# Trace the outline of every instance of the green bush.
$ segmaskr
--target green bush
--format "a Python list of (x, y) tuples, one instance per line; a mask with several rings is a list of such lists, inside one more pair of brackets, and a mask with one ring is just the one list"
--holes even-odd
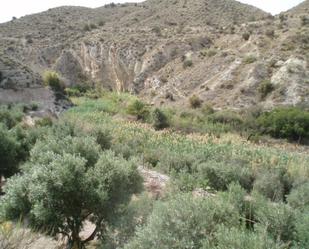
[(206, 240), (203, 245), (202, 249), (283, 249), (282, 245), (273, 241), (268, 235), (268, 234), (263, 231), (259, 232), (254, 232), (247, 230), (243, 228), (227, 228), (222, 226), (215, 232), (213, 241)]
[(153, 122), (153, 126), (156, 130), (160, 130), (169, 127), (169, 123), (167, 117), (160, 109), (156, 108), (153, 112), (152, 116)]
[(215, 123), (229, 124), (234, 126), (238, 126), (239, 127), (243, 122), (243, 121), (242, 117), (237, 113), (233, 111), (225, 110), (223, 111), (219, 111), (209, 116), (208, 115), (209, 120)]
[(309, 211), (308, 209), (302, 213), (298, 213), (296, 217), (295, 228), (295, 237), (297, 248), (303, 249), (304, 248), (309, 248), (309, 228), (308, 230), (309, 224)]
[(110, 131), (101, 129), (99, 129), (94, 131), (94, 135), (96, 139), (96, 141), (100, 146), (102, 150), (106, 150), (111, 148), (112, 142), (112, 137)]
[(18, 160), (17, 160), (19, 145), (12, 133), (7, 130), (7, 128), (0, 124), (0, 177), (4, 176), (5, 177), (9, 177), (15, 173), (17, 172), (18, 164)]
[(228, 227), (238, 226), (239, 222), (239, 217), (238, 213), (231, 205), (227, 204), (221, 200), (212, 198), (210, 199), (194, 198), (191, 193), (184, 195), (178, 195), (174, 197), (166, 202), (160, 202), (155, 205), (153, 212), (150, 216), (146, 225), (137, 230), (136, 236), (129, 244), (124, 247), (126, 249), (151, 249), (156, 248), (171, 249), (202, 248), (203, 243), (207, 238), (211, 238), (220, 225), (224, 225)]
[(292, 108), (277, 108), (267, 113), (262, 114), (257, 120), (257, 121), (261, 128), (262, 132), (270, 135), (276, 138), (285, 138), (296, 141), (300, 142), (304, 139), (309, 139), (309, 112), (306, 111), (299, 108), (295, 108), (291, 107)]
[(292, 189), (291, 193), (287, 196), (287, 200), (289, 204), (290, 205), (294, 208), (302, 210), (308, 208), (309, 208), (309, 182), (306, 182)]
[(275, 34), (275, 30), (271, 29), (269, 29), (265, 31), (265, 35), (271, 38), (274, 38)]
[(244, 188), (249, 191), (251, 190), (254, 178), (253, 179), (253, 174), (250, 169), (246, 167), (240, 162), (233, 162), (233, 160), (228, 161), (224, 161), (220, 162), (211, 161), (200, 164), (196, 166), (197, 170), (197, 177), (203, 179), (207, 179), (208, 183), (210, 187), (216, 190), (226, 190), (231, 183), (235, 182), (240, 184)]
[(215, 111), (213, 107), (209, 104), (205, 104), (205, 106), (204, 104), (201, 110), (204, 115), (209, 115), (215, 113)]
[(194, 95), (190, 97), (189, 101), (190, 107), (196, 109), (196, 108), (200, 108), (202, 104), (202, 101), (198, 96)]
[(302, 16), (300, 17), (301, 21), (301, 25), (304, 26), (309, 25), (309, 16)]
[(247, 56), (243, 59), (243, 63), (246, 64), (251, 64), (257, 61), (257, 58), (255, 56), (251, 55), (248, 56)]
[(282, 201), (284, 197), (284, 185), (281, 181), (280, 175), (276, 172), (267, 172), (267, 171), (260, 174), (257, 177), (252, 188), (264, 196), (268, 198), (273, 201)]
[(258, 88), (258, 92), (260, 93), (261, 99), (265, 99), (265, 97), (271, 93), (274, 89), (274, 87), (272, 83), (270, 81), (266, 80), (267, 81), (264, 81), (260, 84)]
[(149, 112), (148, 108), (146, 104), (139, 100), (135, 100), (129, 104), (127, 108), (127, 112), (128, 114), (136, 116), (137, 119), (145, 121), (148, 117), (149, 116)]
[(137, 196), (137, 198), (132, 199), (128, 206), (118, 211), (111, 221), (108, 227), (106, 227), (106, 233), (101, 240), (101, 245), (98, 249), (112, 249), (121, 248), (133, 238), (138, 227), (144, 226), (147, 221), (149, 216), (153, 210), (154, 200), (150, 198), (146, 192), (141, 195)]
[(58, 74), (58, 73), (51, 71), (46, 71), (43, 76), (43, 80), (45, 85), (50, 87), (51, 89), (55, 91), (60, 91), (61, 93), (64, 89), (64, 87), (62, 83)]
[(183, 63), (183, 67), (185, 68), (194, 66), (193, 65), (193, 61), (190, 59), (185, 59)]
[(12, 106), (0, 105), (0, 123), (2, 123), (9, 129), (10, 129), (17, 125), (22, 120), (23, 116), (24, 115), (19, 107), (20, 106)]
[(250, 37), (250, 33), (246, 32), (242, 34), (242, 38), (246, 41), (248, 41)]
[(254, 229), (266, 230), (272, 238), (276, 240), (280, 240), (285, 242), (289, 242), (293, 241), (294, 237), (295, 227), (295, 219), (296, 215), (295, 211), (289, 205), (282, 203), (275, 203), (268, 201), (263, 197), (260, 196), (254, 191), (250, 207), (252, 208), (250, 212), (252, 216), (250, 219), (255, 221)]

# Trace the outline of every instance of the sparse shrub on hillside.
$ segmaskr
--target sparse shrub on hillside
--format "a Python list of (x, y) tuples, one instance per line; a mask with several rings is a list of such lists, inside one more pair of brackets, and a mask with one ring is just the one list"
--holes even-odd
[(204, 104), (201, 110), (204, 115), (210, 115), (214, 113), (215, 113), (215, 111), (213, 107), (212, 106), (212, 105), (205, 103), (207, 104)]
[(301, 23), (301, 25), (304, 26), (309, 25), (309, 16), (302, 16), (300, 17)]
[(255, 56), (251, 55), (248, 56), (247, 56), (243, 59), (243, 63), (247, 64), (251, 64), (257, 61), (257, 58)]
[(242, 124), (243, 122), (243, 120), (241, 116), (237, 113), (233, 111), (226, 110), (224, 111), (219, 111), (209, 116), (210, 121), (215, 122), (226, 124), (230, 124), (236, 126), (238, 126)]
[(192, 59), (187, 58), (187, 59), (184, 60), (183, 65), (184, 68), (192, 67), (193, 66), (193, 62)]
[(94, 24), (92, 23), (89, 25), (91, 30), (94, 29), (96, 29), (98, 27)]
[(153, 112), (152, 116), (153, 121), (153, 125), (156, 130), (160, 130), (169, 127), (169, 123), (167, 117), (160, 109), (156, 108)]
[(65, 89), (66, 94), (71, 97), (80, 97), (84, 95), (89, 91), (92, 89), (90, 85), (84, 84), (79, 84), (74, 86), (73, 86)]
[(161, 37), (162, 35), (161, 27), (157, 26), (156, 26), (152, 28), (152, 30), (157, 36)]
[(271, 93), (274, 89), (274, 87), (270, 80), (266, 80), (262, 82), (261, 83), (258, 88), (258, 92), (260, 93), (260, 96), (262, 100), (266, 98), (265, 97)]
[(149, 112), (148, 108), (146, 104), (139, 100), (135, 100), (129, 104), (127, 108), (127, 112), (128, 114), (136, 116), (137, 119), (145, 121), (148, 117), (149, 116)]
[(279, 15), (279, 19), (281, 23), (282, 23), (287, 20), (288, 16), (282, 13)]
[(246, 41), (248, 41), (250, 37), (250, 33), (246, 32), (242, 34), (242, 38)]
[(100, 20), (98, 23), (98, 27), (99, 26), (101, 27), (105, 25), (105, 21), (104, 20)]
[(89, 24), (85, 24), (83, 28), (84, 32), (85, 30), (86, 32), (91, 30), (91, 29)]
[(211, 57), (216, 55), (217, 54), (217, 50), (215, 49), (203, 49), (200, 53), (201, 56), (206, 57)]
[(202, 104), (202, 101), (198, 96), (194, 95), (190, 97), (189, 101), (190, 107), (196, 109), (196, 108), (200, 108)]
[(294, 108), (277, 108), (270, 112), (262, 114), (258, 119), (258, 122), (261, 128), (261, 131), (274, 137), (279, 138), (285, 138), (296, 141), (301, 142), (304, 140), (309, 139), (309, 112), (306, 111), (299, 108)]
[(45, 85), (48, 86), (53, 90), (58, 92), (62, 92), (64, 89), (64, 87), (61, 81), (59, 74), (55, 72), (51, 71), (46, 71), (43, 76), (43, 80)]
[(265, 33), (266, 35), (267, 36), (271, 38), (274, 38), (275, 36), (275, 31), (272, 29), (268, 29), (268, 31), (267, 29)]

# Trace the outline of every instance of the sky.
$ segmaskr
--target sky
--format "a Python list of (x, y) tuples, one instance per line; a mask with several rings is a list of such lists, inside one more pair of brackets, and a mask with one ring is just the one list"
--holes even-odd
[[(11, 20), (13, 16), (18, 18), (25, 15), (39, 12), (44, 11), (50, 8), (67, 5), (79, 6), (92, 7), (100, 7), (111, 2), (119, 3), (128, 2), (142, 2), (143, 0), (85, 0), (6, 0), (1, 4), (0, 13), (0, 23), (5, 22)], [(288, 10), (289, 9), (303, 1), (304, 0), (238, 0), (238, 1), (249, 4), (253, 5), (273, 14), (278, 14), (282, 11)], [(168, 1), (173, 1), (171, 0), (165, 0)]]

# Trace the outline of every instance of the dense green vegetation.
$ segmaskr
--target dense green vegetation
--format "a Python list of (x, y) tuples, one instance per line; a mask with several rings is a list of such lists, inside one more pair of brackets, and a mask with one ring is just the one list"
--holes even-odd
[[(20, 124), (23, 117), (23, 111), (29, 107), (27, 106), (1, 106), (0, 109), (0, 183), (2, 177), (9, 177), (18, 172), (18, 169), (21, 163), (27, 160), (29, 156), (29, 153), (36, 140), (38, 136), (38, 131), (30, 128), (24, 127)], [(1, 194), (1, 187), (0, 192)]]
[[(72, 98), (76, 106), (63, 114), (58, 121), (50, 126), (36, 126), (36, 141), (29, 155), (23, 159), (19, 174), (10, 178), (5, 187), (5, 195), (0, 199), (1, 220), (16, 220), (26, 216), (32, 228), (52, 234), (65, 234), (69, 239), (71, 247), (83, 248), (94, 236), (82, 241), (79, 235), (85, 221), (89, 220), (98, 227), (95, 231), (100, 241), (99, 249), (126, 248), (193, 248), (226, 249), (234, 248), (273, 249), (281, 248), (302, 249), (309, 247), (309, 223), (309, 184), (309, 155), (290, 150), (288, 146), (279, 148), (252, 143), (234, 133), (237, 129), (246, 135), (253, 132), (261, 135), (265, 133), (280, 138), (299, 139), (299, 134), (305, 139), (305, 133), (299, 133), (294, 137), (292, 132), (308, 131), (305, 111), (296, 108), (274, 110), (268, 113), (253, 110), (246, 114), (227, 111), (215, 111), (208, 104), (198, 109), (181, 110), (153, 108), (131, 95), (104, 92), (99, 94), (87, 92), (87, 97)], [(169, 175), (171, 179), (162, 196), (158, 200), (139, 193), (141, 189), (141, 179), (136, 168), (141, 165), (146, 168)], [(6, 128), (3, 133), (8, 137), (12, 129)], [(272, 134), (274, 128), (286, 133)], [(203, 193), (196, 195), (196, 189)], [(260, 130), (255, 123), (262, 126)], [(199, 131), (191, 135), (191, 131)]]

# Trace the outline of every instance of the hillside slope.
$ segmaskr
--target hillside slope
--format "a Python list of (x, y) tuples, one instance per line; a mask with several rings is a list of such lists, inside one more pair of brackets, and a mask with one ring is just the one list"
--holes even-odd
[[(38, 88), (42, 87), (40, 77), (46, 69), (58, 71), (67, 85), (86, 83), (93, 85), (102, 86), (119, 91), (129, 91), (139, 94), (155, 104), (168, 104), (177, 105), (185, 103), (190, 96), (197, 95), (204, 101), (218, 108), (230, 107), (241, 108), (259, 104), (269, 107), (284, 104), (308, 104), (309, 79), (308, 70), (308, 25), (301, 23), (299, 16), (289, 17), (283, 21), (249, 5), (245, 5), (233, 0), (196, 0), (192, 1), (182, 0), (169, 1), (149, 0), (138, 4), (107, 5), (96, 9), (77, 7), (63, 7), (52, 9), (42, 13), (28, 16), (0, 25), (0, 49), (1, 93), (10, 89), (20, 90)], [(266, 84), (271, 85), (273, 90), (265, 95), (260, 90)], [(303, 9), (309, 1), (292, 10)]]

